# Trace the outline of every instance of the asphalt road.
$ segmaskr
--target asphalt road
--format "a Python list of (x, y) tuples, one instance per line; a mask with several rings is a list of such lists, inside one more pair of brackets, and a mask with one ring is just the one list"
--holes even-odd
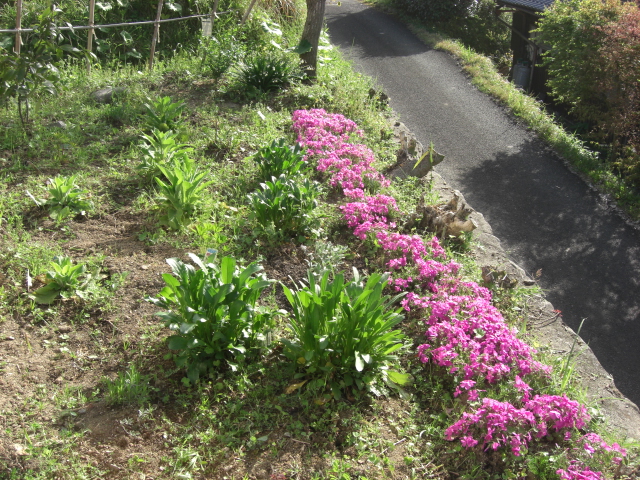
[(542, 268), (540, 284), (567, 324), (576, 331), (582, 319), (586, 319), (581, 333), (623, 394), (640, 406), (640, 231), (629, 226), (608, 208), (606, 200), (592, 190), (578, 177), (569, 171), (545, 144), (486, 96), (474, 88), (450, 55), (427, 48), (403, 25), (391, 17), (353, 0), (342, 0), (341, 5), (327, 3), (326, 19), (331, 39), (355, 65), (358, 70), (375, 78), (390, 99), (390, 105), (424, 146), (433, 141), (436, 149), (447, 157), (436, 169), (452, 187), (461, 191), (473, 208), (483, 213), (512, 259), (531, 274)]

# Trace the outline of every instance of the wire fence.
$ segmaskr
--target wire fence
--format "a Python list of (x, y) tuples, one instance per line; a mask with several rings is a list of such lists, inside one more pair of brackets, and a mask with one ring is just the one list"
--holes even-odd
[[(90, 0), (89, 5), (89, 14), (88, 25), (74, 26), (64, 26), (58, 27), (58, 30), (65, 31), (89, 30), (86, 49), (88, 53), (92, 52), (95, 29), (111, 28), (127, 26), (154, 25), (151, 43), (150, 55), (148, 63), (149, 69), (153, 68), (156, 45), (159, 41), (159, 33), (160, 25), (164, 23), (188, 20), (198, 18), (203, 19), (203, 32), (206, 36), (211, 34), (211, 28), (216, 17), (220, 15), (232, 12), (232, 10), (217, 12), (219, 0), (215, 0), (212, 12), (205, 14), (192, 15), (167, 19), (161, 19), (162, 10), (164, 5), (164, 0), (158, 0), (156, 18), (153, 20), (94, 25), (95, 0)], [(34, 32), (35, 28), (22, 28), (22, 14), (23, 0), (16, 0), (16, 27), (13, 29), (0, 29), (0, 33), (15, 33), (14, 52), (19, 55), (21, 50), (22, 42), (22, 32)], [(253, 0), (243, 17), (242, 24), (246, 20), (256, 0)], [(90, 70), (92, 64), (87, 60), (87, 69)]]

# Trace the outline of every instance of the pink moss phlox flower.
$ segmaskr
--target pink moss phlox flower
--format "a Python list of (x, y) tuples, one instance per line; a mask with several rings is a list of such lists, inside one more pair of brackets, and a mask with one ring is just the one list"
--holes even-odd
[[(509, 447), (515, 456), (521, 456), (523, 449), (526, 449), (531, 436), (530, 428), (535, 419), (532, 413), (524, 409), (520, 409), (507, 402), (501, 402), (488, 398), (484, 398), (481, 405), (473, 413), (465, 412), (459, 420), (445, 430), (445, 439), (451, 441), (457, 438), (462, 439), (466, 437), (475, 439), (478, 443), (482, 442), (482, 448), (496, 450), (502, 447)], [(473, 443), (466, 440), (462, 444), (467, 448)]]
[(359, 239), (364, 240), (368, 231), (375, 229), (395, 228), (395, 224), (388, 221), (388, 216), (390, 209), (398, 211), (394, 197), (382, 195), (376, 195), (363, 198), (363, 202), (352, 202), (340, 207), (343, 213), (348, 226), (353, 229), (353, 232)]
[[(419, 358), (423, 363), (432, 362), (443, 367), (451, 367), (455, 361), (463, 374), (461, 380), (484, 380), (491, 384), (508, 377), (513, 373), (518, 375), (520, 388), (525, 388), (521, 377), (535, 372), (548, 373), (550, 369), (533, 359), (534, 349), (518, 338), (514, 329), (509, 328), (500, 313), (490, 302), (490, 293), (481, 287), (471, 288), (472, 293), (468, 295), (450, 295), (445, 292), (441, 292), (428, 298), (409, 297), (406, 301), (425, 307), (430, 313), (425, 322), (428, 328), (426, 334), (431, 348), (419, 348)], [(467, 287), (474, 285), (468, 282)]]
[(342, 188), (344, 194), (350, 198), (363, 198), (365, 188), (367, 183), (377, 183), (383, 186), (388, 186), (390, 182), (372, 166), (375, 159), (373, 152), (366, 145), (348, 143), (350, 132), (363, 137), (363, 133), (354, 122), (339, 114), (330, 114), (321, 108), (311, 110), (298, 110), (293, 113), (293, 129), (297, 136), (297, 142), (307, 149), (306, 161), (313, 157), (317, 157), (317, 169), (328, 174), (328, 181), (331, 186)]
[(605, 480), (605, 476), (601, 473), (592, 471), (589, 467), (585, 465), (580, 461), (576, 460), (572, 460), (567, 470), (560, 469), (555, 472), (560, 476), (560, 480)]
[(528, 401), (530, 397), (529, 393), (533, 390), (532, 389), (527, 383), (523, 381), (519, 375), (516, 375), (515, 378), (514, 383), (515, 387), (518, 391), (522, 392), (524, 401)]
[[(582, 443), (582, 447), (586, 453), (590, 456), (599, 451), (604, 452), (616, 452), (626, 457), (626, 450), (616, 443), (609, 445), (596, 433), (587, 433), (581, 438), (579, 442)], [(621, 459), (622, 458), (616, 457), (612, 460), (616, 463), (620, 463)]]
[[(485, 449), (509, 448), (513, 455), (521, 456), (532, 442), (551, 433), (563, 433), (564, 440), (569, 440), (573, 431), (584, 428), (589, 419), (585, 407), (565, 396), (532, 395), (532, 387), (521, 378), (536, 372), (549, 375), (551, 368), (533, 360), (534, 349), (517, 338), (515, 330), (508, 327), (501, 314), (491, 303), (491, 291), (473, 282), (463, 282), (456, 276), (461, 266), (453, 262), (446, 263), (446, 253), (435, 236), (426, 242), (419, 236), (390, 232), (395, 226), (389, 219), (390, 209), (398, 210), (394, 198), (382, 195), (368, 196), (364, 192), (370, 184), (389, 185), (389, 181), (373, 168), (374, 154), (367, 146), (349, 143), (351, 135), (363, 136), (356, 123), (338, 114), (331, 114), (322, 109), (297, 110), (293, 114), (293, 129), (300, 144), (307, 149), (306, 161), (312, 158), (317, 162), (317, 169), (326, 175), (329, 185), (340, 188), (347, 198), (357, 200), (341, 207), (346, 223), (362, 241), (370, 231), (374, 231), (377, 240), (388, 256), (387, 266), (392, 271), (410, 271), (410, 276), (393, 278), (390, 283), (396, 290), (408, 292), (401, 305), (407, 312), (417, 308), (425, 311), (428, 342), (417, 347), (417, 356), (423, 364), (430, 361), (447, 369), (448, 373), (459, 379), (453, 396), (466, 394), (470, 402), (478, 402), (477, 382), (495, 383), (502, 380), (513, 381), (514, 386), (522, 395), (522, 408), (486, 397), (474, 410), (467, 412), (444, 432), (447, 440), (459, 438), (464, 448), (472, 448), (480, 444)], [(593, 432), (581, 437), (578, 450), (589, 456), (602, 452), (625, 455), (626, 451), (617, 444), (609, 445)], [(603, 474), (591, 470), (579, 460), (571, 460), (567, 470), (560, 469), (556, 472), (562, 480), (604, 480)], [(613, 463), (621, 463), (621, 457), (614, 457)]]
[(565, 396), (547, 395), (536, 395), (524, 404), (524, 408), (532, 412), (538, 420), (536, 426), (537, 431), (536, 437), (540, 438), (545, 436), (550, 432), (559, 432), (565, 430), (582, 429), (590, 419), (586, 407), (582, 405), (578, 402), (570, 399)]

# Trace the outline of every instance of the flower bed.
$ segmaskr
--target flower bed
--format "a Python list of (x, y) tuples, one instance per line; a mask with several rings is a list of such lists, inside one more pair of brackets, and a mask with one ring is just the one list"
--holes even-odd
[[(295, 111), (293, 115), (293, 128), (299, 143), (308, 150), (306, 159), (315, 161), (318, 170), (327, 173), (329, 185), (341, 189), (347, 199), (356, 199), (340, 207), (347, 225), (361, 241), (372, 235), (389, 258), (386, 264), (390, 271), (399, 273), (390, 282), (397, 290), (407, 292), (403, 305), (406, 311), (418, 310), (425, 322), (427, 342), (417, 347), (416, 358), (423, 363), (431, 362), (445, 369), (455, 384), (454, 396), (466, 395), (467, 411), (445, 431), (445, 438), (450, 441), (459, 440), (464, 448), (490, 450), (506, 449), (514, 456), (521, 456), (534, 444), (538, 445), (551, 438), (568, 445), (574, 432), (582, 431), (580, 438), (572, 442), (573, 448), (567, 448), (568, 467), (555, 472), (564, 480), (604, 478), (600, 472), (592, 471), (585, 462), (595, 455), (601, 464), (610, 460), (619, 463), (626, 452), (617, 444), (609, 445), (594, 433), (583, 433), (590, 418), (584, 406), (564, 396), (539, 394), (524, 380), (532, 375), (549, 376), (552, 368), (534, 360), (535, 350), (517, 337), (517, 330), (508, 326), (501, 314), (492, 304), (491, 291), (473, 282), (464, 282), (458, 275), (460, 265), (448, 260), (436, 236), (427, 241), (417, 235), (407, 235), (394, 231), (397, 225), (389, 218), (391, 212), (397, 209), (395, 198), (384, 195), (367, 195), (365, 186), (373, 182), (385, 187), (390, 182), (373, 168), (374, 153), (364, 145), (349, 143), (350, 135), (363, 136), (356, 124), (343, 116), (315, 109)], [(513, 403), (490, 398), (490, 390), (477, 387), (499, 383), (509, 385), (517, 394)]]

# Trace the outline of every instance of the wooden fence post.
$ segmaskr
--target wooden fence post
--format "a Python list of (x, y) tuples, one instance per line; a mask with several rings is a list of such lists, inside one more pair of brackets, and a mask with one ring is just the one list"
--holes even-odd
[(14, 51), (18, 56), (20, 53), (21, 46), (22, 42), (21, 35), (20, 29), (21, 31), (22, 4), (22, 0), (17, 0), (16, 3), (16, 27), (15, 27), (17, 31), (15, 37)]
[(245, 25), (244, 24), (248, 18), (256, 2), (256, 0), (251, 0), (251, 2), (241, 21), (241, 25)]
[[(89, 7), (89, 26), (87, 44), (87, 49), (89, 56), (92, 52), (92, 45), (94, 33), (94, 18), (95, 4), (95, 0), (90, 0)], [(91, 61), (90, 56), (87, 59), (87, 71), (90, 72), (91, 70)]]
[(219, 0), (214, 0), (213, 11), (212, 9), (211, 16), (211, 24), (213, 28), (213, 26), (215, 17), (216, 17), (218, 5), (219, 5)]
[(150, 55), (149, 62), (149, 70), (153, 69), (153, 62), (155, 53), (155, 49), (159, 36), (159, 25), (158, 21), (160, 20), (163, 6), (163, 0), (159, 0), (158, 5), (156, 19), (154, 25), (154, 30), (152, 38)]

